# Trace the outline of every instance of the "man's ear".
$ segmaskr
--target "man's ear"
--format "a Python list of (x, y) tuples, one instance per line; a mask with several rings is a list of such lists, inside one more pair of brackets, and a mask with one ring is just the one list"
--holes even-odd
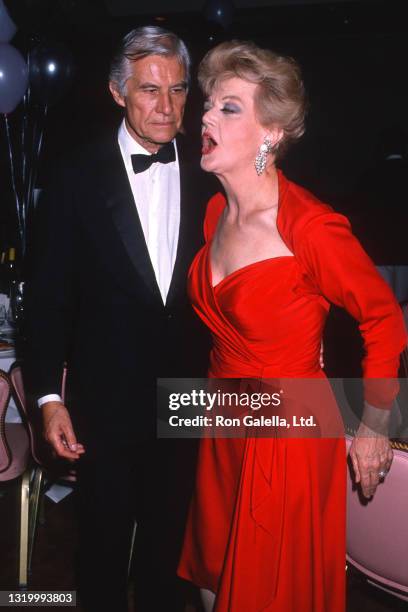
[(109, 89), (114, 100), (119, 106), (124, 107), (126, 106), (124, 97), (120, 94), (117, 88), (117, 84), (111, 81), (109, 83)]

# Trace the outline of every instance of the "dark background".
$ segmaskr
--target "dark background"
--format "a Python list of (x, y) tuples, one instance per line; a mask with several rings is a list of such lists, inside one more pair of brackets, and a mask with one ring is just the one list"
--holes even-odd
[[(52, 162), (61, 153), (90, 139), (118, 123), (120, 115), (106, 87), (110, 56), (120, 38), (131, 29), (140, 25), (155, 23), (173, 30), (184, 39), (191, 51), (195, 65), (213, 44), (225, 38), (251, 39), (261, 45), (294, 56), (302, 66), (310, 103), (306, 134), (282, 164), (287, 174), (339, 209), (347, 210), (355, 186), (361, 176), (374, 165), (378, 139), (385, 128), (393, 126), (408, 130), (406, 111), (408, 107), (407, 76), (408, 44), (405, 0), (367, 0), (338, 2), (302, 0), (236, 0), (232, 23), (227, 30), (205, 19), (201, 0), (150, 0), (146, 2), (130, 0), (6, 0), (9, 11), (19, 29), (11, 43), (25, 53), (40, 41), (61, 43), (73, 53), (76, 69), (75, 80), (63, 99), (50, 108), (46, 124), (38, 185), (46, 185)], [(14, 203), (9, 193), (10, 183), (4, 127), (1, 123), (0, 169), (1, 173), (0, 218), (2, 225), (0, 240), (3, 247), (13, 243), (15, 234)], [(195, 86), (192, 87), (186, 119), (187, 131), (198, 131), (202, 102)], [(22, 113), (21, 106), (9, 117), (14, 133), (17, 137)]]

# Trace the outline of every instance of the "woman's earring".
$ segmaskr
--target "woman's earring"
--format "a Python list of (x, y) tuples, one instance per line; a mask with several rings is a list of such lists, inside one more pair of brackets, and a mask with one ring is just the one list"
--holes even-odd
[(264, 172), (266, 165), (267, 157), (268, 153), (272, 152), (273, 148), (272, 143), (268, 137), (265, 137), (264, 142), (260, 146), (257, 154), (255, 160), (255, 168), (258, 176)]

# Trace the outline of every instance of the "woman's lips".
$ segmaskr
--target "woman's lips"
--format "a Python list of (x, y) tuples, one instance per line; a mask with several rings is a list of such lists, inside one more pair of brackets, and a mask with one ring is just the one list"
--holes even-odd
[(211, 153), (215, 148), (217, 145), (217, 143), (214, 139), (208, 132), (204, 132), (202, 135), (202, 155), (207, 155)]

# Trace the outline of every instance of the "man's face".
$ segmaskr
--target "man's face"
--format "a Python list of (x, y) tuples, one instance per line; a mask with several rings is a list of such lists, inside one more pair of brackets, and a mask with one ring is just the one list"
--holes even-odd
[(164, 144), (172, 140), (181, 128), (187, 93), (186, 75), (183, 67), (176, 57), (168, 57), (156, 55), (151, 55), (132, 63), (132, 76), (127, 80), (125, 94), (121, 96), (114, 83), (110, 82), (110, 90), (116, 103), (125, 108), (126, 125), (130, 133), (137, 142), (150, 152), (154, 153)]

